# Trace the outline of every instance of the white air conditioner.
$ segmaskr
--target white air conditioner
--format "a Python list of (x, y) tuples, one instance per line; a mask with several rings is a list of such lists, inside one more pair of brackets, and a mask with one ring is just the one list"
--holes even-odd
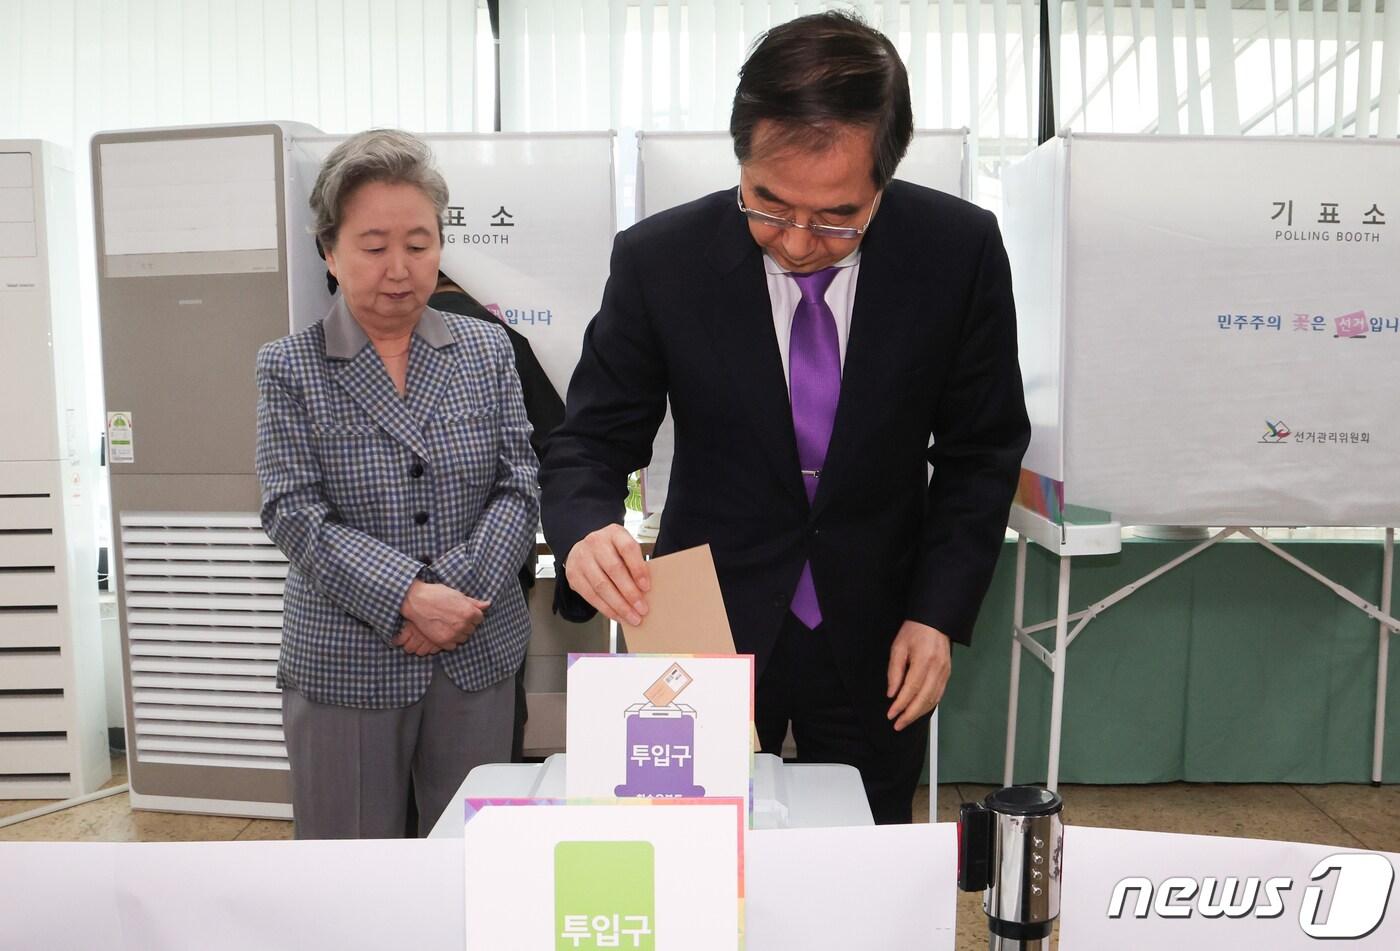
[(92, 141), (92, 158), (106, 409), (129, 423), (130, 447), (109, 454), (115, 550), (113, 577), (120, 600), (131, 804), (139, 809), (287, 818), (291, 815), (289, 774), (281, 726), (281, 697), (275, 682), (286, 561), (259, 527), (259, 485), (254, 470), (256, 412), (255, 359), (259, 347), (323, 316), (331, 300), (311, 233), (310, 214), (289, 153), (292, 133), (313, 133), (308, 126), (268, 123), (100, 133)]
[(0, 140), (0, 699), (0, 799), (67, 798), (96, 790), (110, 777), (91, 493), (96, 479), (95, 448), (83, 419), (82, 346), (78, 324), (72, 169), (67, 154), (47, 142)]

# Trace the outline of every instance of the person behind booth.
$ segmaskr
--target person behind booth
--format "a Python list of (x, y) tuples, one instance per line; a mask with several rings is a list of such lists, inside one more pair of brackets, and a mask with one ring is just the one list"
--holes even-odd
[(913, 132), (907, 73), (891, 41), (852, 16), (826, 12), (773, 27), (757, 44), (741, 70), (729, 125), (740, 170), (737, 186), (649, 217), (617, 236), (600, 309), (588, 328), (567, 396), (565, 421), (551, 438), (542, 468), (544, 530), (554, 552), (564, 554), (555, 607), (573, 621), (601, 612), (636, 625), (646, 615), (649, 574), (636, 543), (621, 526), (626, 474), (645, 464), (669, 399), (675, 425), (673, 469), (655, 553), (710, 544), (737, 649), (756, 655), (756, 722), (763, 751), (779, 753), (790, 724), (801, 760), (856, 765), (877, 822), (908, 822), (927, 747), (928, 719), (948, 683), (952, 642), (968, 643), (999, 552), (1029, 430), (1019, 369), (1009, 266), (994, 215), (952, 196), (892, 179)]
[(511, 347), (503, 329), (426, 306), (436, 287), (448, 190), (425, 143), (405, 132), (377, 130), (352, 136), (328, 154), (310, 195), (316, 234), (341, 293), (325, 318), (306, 330), (263, 346), (257, 357), (258, 413), (257, 469), (262, 488), (262, 526), (291, 563), (285, 587), (283, 637), (278, 669), (298, 838), (401, 837), (412, 784), (422, 835), (432, 826), (472, 767), (509, 758), (516, 674), (531, 628), (516, 572), (534, 545), (538, 514), (537, 464)]
[[(531, 442), (537, 456), (542, 458), (546, 438), (564, 418), (564, 404), (533, 351), (527, 337), (507, 325), (443, 272), (439, 272), (436, 290), (428, 305), (440, 311), (471, 316), (503, 328), (509, 337), (522, 387), (527, 417), (532, 427)], [(528, 721), (528, 701), (525, 686), (525, 660), (515, 676), (515, 716), (513, 725), (512, 762), (523, 761), (525, 727)], [(538, 555), (533, 547), (518, 574), (527, 605), (534, 585)]]

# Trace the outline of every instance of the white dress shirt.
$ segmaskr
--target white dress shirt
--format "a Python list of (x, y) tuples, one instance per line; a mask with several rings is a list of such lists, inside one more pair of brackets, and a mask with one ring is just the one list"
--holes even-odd
[[(791, 325), (796, 308), (802, 297), (795, 279), (765, 252), (763, 258), (777, 341), (781, 357), (785, 380), (790, 381), (789, 358)], [(852, 253), (833, 265), (840, 269), (827, 289), (825, 299), (833, 314), (835, 320), (841, 363), (843, 367), (846, 354), (859, 268), (860, 250), (858, 246)]]

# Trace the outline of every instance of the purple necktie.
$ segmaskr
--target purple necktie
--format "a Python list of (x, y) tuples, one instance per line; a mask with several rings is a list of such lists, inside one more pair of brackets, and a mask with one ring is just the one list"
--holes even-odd
[[(815, 498), (820, 470), (824, 464), (835, 418), (841, 383), (841, 361), (835, 318), (824, 298), (826, 291), (839, 269), (830, 267), (808, 274), (790, 274), (802, 294), (793, 316), (790, 334), (789, 371), (791, 405), (799, 460), (809, 504)], [(809, 561), (804, 566), (790, 605), (792, 612), (811, 630), (820, 625), (822, 618)]]

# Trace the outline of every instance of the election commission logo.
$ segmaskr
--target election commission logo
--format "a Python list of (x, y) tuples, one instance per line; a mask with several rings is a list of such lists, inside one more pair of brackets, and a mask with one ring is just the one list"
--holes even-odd
[(1188, 919), (1195, 917), (1220, 920), (1222, 929), (1232, 920), (1280, 918), (1286, 914), (1295, 915), (1299, 927), (1309, 938), (1355, 940), (1371, 935), (1385, 919), (1396, 873), (1387, 857), (1372, 853), (1339, 853), (1324, 858), (1313, 867), (1309, 877), (1314, 884), (1303, 886), (1291, 877), (1170, 877), (1156, 884), (1146, 877), (1127, 877), (1116, 883), (1106, 911), (1109, 919)]
[(1293, 433), (1282, 419), (1275, 421), (1265, 419), (1267, 431), (1259, 441), (1266, 444), (1279, 444), (1285, 442)]
[(1329, 429), (1319, 430), (1290, 427), (1282, 418), (1264, 418), (1264, 430), (1256, 440), (1259, 444), (1272, 445), (1345, 446), (1350, 445), (1369, 449), (1372, 443), (1372, 434), (1368, 431), (1360, 431)]

